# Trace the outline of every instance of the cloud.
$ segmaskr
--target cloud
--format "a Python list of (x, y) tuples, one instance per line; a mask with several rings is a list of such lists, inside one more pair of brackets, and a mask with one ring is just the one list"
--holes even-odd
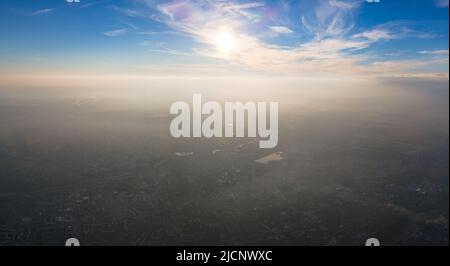
[(448, 57), (449, 53), (449, 50), (426, 50), (422, 51), (419, 51), (420, 54), (435, 55), (447, 55)]
[(449, 7), (449, 0), (434, 0), (436, 6), (440, 8), (442, 8)]
[(48, 8), (44, 9), (38, 10), (34, 12), (33, 11), (33, 15), (41, 15), (48, 14), (54, 11), (56, 9), (52, 8)]
[(263, 7), (265, 6), (265, 4), (260, 2), (251, 2), (249, 3), (237, 4), (223, 3), (221, 4), (223, 9), (229, 11), (229, 12), (237, 14), (247, 18), (248, 19), (254, 21), (258, 21), (260, 17), (256, 14), (250, 12), (247, 10), (251, 9)]
[(385, 53), (386, 56), (392, 57), (396, 57), (401, 55), (403, 53), (399, 52), (388, 52), (390, 53)]
[(364, 32), (353, 35), (354, 38), (364, 38), (372, 42), (392, 40), (407, 38), (430, 39), (437, 38), (438, 35), (419, 29), (417, 25), (409, 21), (392, 21), (379, 25), (372, 29)]
[[(160, 19), (173, 29), (190, 35), (199, 43), (204, 45), (193, 49), (195, 53), (207, 57), (226, 60), (255, 70), (294, 74), (294, 73), (345, 72), (349, 73), (362, 71), (362, 67), (357, 64), (366, 58), (362, 56), (353, 56), (343, 55), (346, 51), (362, 49), (368, 47), (371, 42), (364, 40), (352, 40), (337, 35), (339, 31), (341, 36), (346, 30), (338, 29), (336, 17), (331, 14), (326, 16), (325, 12), (340, 12), (339, 19), (357, 6), (352, 2), (332, 1), (328, 2), (327, 8), (319, 6), (319, 17), (323, 19), (321, 23), (326, 32), (333, 33), (327, 35), (335, 38), (316, 38), (299, 46), (285, 47), (269, 44), (246, 32), (245, 27), (251, 21), (253, 16), (243, 15), (236, 9), (252, 9), (261, 7), (260, 3), (248, 4), (244, 6), (234, 5), (231, 9), (229, 5), (223, 3), (215, 4), (211, 2), (206, 6), (199, 6), (187, 1), (177, 1), (157, 6), (160, 11), (164, 16)], [(236, 49), (228, 53), (224, 53), (217, 49), (215, 37), (222, 28), (225, 28), (233, 33), (236, 43)], [(287, 27), (273, 26), (269, 30), (279, 33), (289, 33), (294, 32)], [(325, 26), (328, 21), (327, 17), (331, 18), (329, 22), (335, 26)], [(325, 33), (320, 36), (325, 37)]]
[(253, 21), (258, 19), (259, 15), (251, 11), (264, 6), (261, 2), (250, 2), (243, 4), (236, 4), (226, 1), (200, 1), (196, 2), (190, 1), (185, 1), (181, 0), (157, 5), (157, 9), (167, 17), (159, 18), (174, 28), (184, 31), (190, 32), (194, 32), (201, 28), (211, 27), (218, 24), (223, 25), (230, 22), (230, 26), (236, 26), (240, 20)]
[(360, 5), (361, 1), (353, 0), (346, 1), (331, 0), (327, 1), (318, 1), (318, 4), (312, 12), (301, 17), (301, 23), (307, 32), (314, 35), (318, 39), (339, 36), (348, 32), (354, 27), (354, 19), (356, 11)]
[(164, 48), (160, 49), (150, 49), (147, 51), (158, 53), (168, 54), (172, 55), (187, 56), (200, 56), (198, 55), (184, 52), (173, 49), (167, 48)]
[(140, 31), (136, 32), (136, 34), (143, 35), (167, 35), (180, 34), (179, 32), (175, 31)]
[[(174, 31), (191, 37), (197, 42), (198, 46), (192, 48), (192, 54), (205, 57), (222, 60), (226, 64), (258, 71), (286, 75), (345, 74), (352, 75), (402, 75), (415, 73), (419, 71), (429, 71), (437, 61), (424, 60), (420, 61), (377, 61), (368, 54), (354, 52), (368, 48), (377, 42), (405, 38), (435, 38), (433, 34), (421, 31), (406, 21), (392, 21), (361, 32), (350, 33), (355, 29), (355, 16), (359, 8), (364, 1), (358, 0), (341, 1), (335, 0), (322, 0), (318, 1), (312, 11), (302, 16), (301, 22), (307, 33), (312, 35), (310, 40), (288, 46), (281, 46), (266, 42), (257, 35), (252, 35), (250, 26), (260, 18), (259, 14), (263, 14), (265, 6), (259, 2), (247, 2), (241, 5), (225, 1), (188, 1), (179, 0), (155, 5), (155, 9), (160, 12), (153, 18), (169, 27)], [(234, 48), (226, 52), (221, 51), (217, 41), (223, 31), (231, 34)], [(293, 32), (290, 28), (279, 26), (267, 26), (272, 33), (285, 34)], [(191, 55), (187, 53), (164, 49), (156, 51), (174, 54)]]
[(103, 32), (103, 35), (110, 37), (115, 37), (124, 35), (128, 33), (128, 29), (118, 29), (116, 30), (115, 30)]
[(271, 26), (270, 28), (273, 32), (283, 34), (290, 34), (294, 32), (294, 31), (287, 27), (281, 26)]
[(391, 40), (397, 38), (389, 32), (390, 31), (379, 29), (374, 29), (353, 35), (354, 38), (362, 38), (367, 40), (370, 42), (376, 42), (382, 40)]
[(132, 9), (127, 8), (123, 8), (116, 6), (111, 6), (112, 9), (129, 17), (134, 17), (132, 18), (144, 16), (144, 14), (140, 11)]

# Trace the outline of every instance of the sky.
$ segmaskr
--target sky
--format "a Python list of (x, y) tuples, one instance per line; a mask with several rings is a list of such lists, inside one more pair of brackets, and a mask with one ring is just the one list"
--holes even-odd
[(327, 0), (242, 1), (202, 0), (194, 1), (180, 0), (170, 1), (148, 0), (32, 0), (1, 0), (0, 7), (0, 74), (7, 75), (35, 74), (112, 75), (176, 76), (180, 75), (193, 76), (255, 75), (301, 77), (342, 76), (359, 77), (386, 76), (419, 77), (448, 79), (449, 0)]

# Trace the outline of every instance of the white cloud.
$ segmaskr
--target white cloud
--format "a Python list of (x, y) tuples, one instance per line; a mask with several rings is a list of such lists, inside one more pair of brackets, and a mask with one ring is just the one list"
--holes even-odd
[(44, 9), (38, 10), (34, 12), (33, 11), (33, 15), (39, 15), (48, 14), (54, 11), (56, 9), (52, 8), (48, 8)]
[(260, 17), (256, 14), (248, 11), (249, 10), (257, 8), (264, 7), (264, 3), (258, 2), (253, 2), (241, 4), (236, 4), (228, 3), (224, 2), (226, 3), (221, 3), (223, 9), (227, 10), (232, 13), (238, 14), (252, 21), (258, 21)]
[[(258, 2), (241, 5), (233, 5), (225, 1), (206, 1), (201, 3), (189, 1), (177, 1), (161, 4), (156, 7), (160, 12), (157, 20), (169, 26), (173, 30), (189, 36), (199, 43), (199, 47), (193, 47), (193, 54), (223, 60), (227, 63), (257, 71), (289, 75), (339, 74), (360, 75), (401, 75), (425, 70), (437, 62), (426, 60), (418, 62), (389, 61), (370, 63), (373, 59), (368, 54), (352, 53), (353, 51), (365, 49), (377, 42), (403, 38), (433, 38), (433, 34), (425, 33), (411, 29), (408, 23), (403, 21), (393, 21), (353, 35), (348, 34), (354, 27), (354, 16), (358, 8), (363, 1), (355, 0), (345, 1), (331, 0), (318, 2), (317, 6), (310, 15), (302, 17), (302, 23), (306, 30), (313, 35), (310, 41), (287, 47), (267, 43), (248, 32), (247, 26), (252, 24), (258, 16), (254, 11), (263, 6)], [(217, 48), (217, 36), (223, 28), (232, 33), (234, 49), (225, 53)], [(280, 26), (271, 26), (270, 31), (277, 33), (292, 33), (291, 29)], [(161, 52), (178, 53), (170, 50), (157, 50)]]
[(115, 37), (119, 36), (124, 35), (127, 33), (128, 33), (128, 29), (118, 29), (116, 30), (115, 30), (103, 32), (103, 35), (110, 37)]
[(136, 34), (143, 35), (167, 35), (176, 34), (180, 34), (179, 32), (175, 31), (139, 31), (137, 32), (136, 33)]
[(396, 37), (392, 35), (389, 31), (380, 29), (375, 29), (367, 31), (357, 34), (353, 35), (354, 38), (362, 38), (366, 39), (371, 42), (376, 42), (382, 40), (388, 40), (395, 39)]
[(281, 26), (271, 26), (270, 28), (273, 32), (283, 34), (290, 34), (294, 32), (294, 31), (287, 27)]
[(387, 56), (396, 57), (401, 55), (403, 53), (399, 52), (391, 52), (384, 54)]
[(425, 32), (412, 28), (414, 25), (407, 21), (393, 21), (379, 25), (372, 29), (353, 35), (352, 37), (356, 39), (360, 39), (365, 40), (370, 43), (374, 43), (380, 41), (386, 41), (407, 38), (430, 39), (438, 37), (436, 34)]
[(449, 55), (449, 50), (426, 50), (418, 52), (421, 54), (436, 55)]
[(119, 12), (129, 17), (138, 17), (143, 16), (145, 15), (141, 12), (137, 10), (132, 9), (122, 8), (115, 6), (111, 6), (111, 8), (118, 12)]
[(334, 0), (330, 0), (326, 1), (318, 1), (318, 4), (311, 14), (308, 14), (301, 17), (301, 21), (306, 31), (313, 35), (318, 39), (339, 36), (348, 32), (354, 27), (354, 18), (355, 12), (360, 5), (361, 1), (355, 0), (344, 1)]

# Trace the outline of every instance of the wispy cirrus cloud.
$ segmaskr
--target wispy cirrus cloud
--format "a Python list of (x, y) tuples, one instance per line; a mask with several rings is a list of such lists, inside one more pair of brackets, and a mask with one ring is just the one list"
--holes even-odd
[[(255, 37), (245, 32), (245, 26), (249, 19), (249, 15), (242, 15), (236, 8), (244, 9), (248, 13), (262, 6), (258, 3), (250, 4), (243, 6), (233, 6), (232, 10), (223, 3), (198, 6), (188, 1), (177, 1), (157, 6), (164, 16), (160, 19), (175, 30), (189, 34), (200, 43), (201, 47), (194, 48), (194, 52), (200, 55), (213, 58), (223, 59), (261, 71), (273, 71), (279, 73), (308, 73), (320, 71), (325, 72), (348, 72), (363, 69), (356, 63), (364, 58), (360, 56), (344, 56), (340, 54), (345, 50), (367, 48), (368, 42), (356, 40), (347, 40), (334, 34), (336, 38), (332, 39), (316, 38), (312, 41), (291, 47), (281, 46), (266, 43)], [(225, 53), (217, 48), (220, 44), (220, 34), (224, 31), (233, 35), (234, 49)], [(269, 28), (280, 33), (292, 33), (288, 27)], [(347, 10), (352, 7), (333, 0), (331, 4)], [(203, 11), (206, 7), (208, 12)]]
[(372, 43), (383, 41), (395, 40), (407, 38), (430, 39), (439, 37), (438, 35), (418, 29), (414, 29), (414, 23), (407, 21), (393, 21), (376, 26), (372, 29), (355, 34), (351, 37), (358, 39), (365, 39), (367, 42)]
[[(267, 42), (252, 34), (248, 27), (259, 22), (261, 16), (267, 9), (263, 2), (247, 2), (243, 4), (227, 1), (196, 1), (179, 0), (151, 5), (153, 9), (159, 11), (152, 18), (169, 27), (172, 31), (192, 37), (199, 45), (192, 48), (192, 54), (217, 59), (221, 59), (253, 70), (290, 75), (303, 75), (320, 74), (379, 75), (383, 74), (400, 75), (426, 71), (427, 67), (437, 63), (434, 59), (418, 61), (378, 61), (368, 53), (354, 52), (364, 50), (379, 42), (384, 42), (406, 38), (437, 38), (434, 34), (417, 29), (407, 21), (393, 21), (376, 26), (370, 29), (357, 32), (355, 17), (360, 7), (366, 1), (358, 0), (341, 1), (337, 0), (323, 0), (315, 2), (315, 6), (307, 13), (302, 13), (299, 23), (311, 37), (310, 40), (299, 42), (295, 45), (278, 45)], [(283, 26), (278, 26), (271, 20), (272, 26), (265, 26), (270, 32), (278, 34), (289, 34), (294, 32), (290, 28)], [(188, 51), (180, 53), (169, 49), (156, 49), (160, 52), (188, 55)]]
[(145, 15), (141, 12), (143, 11), (127, 8), (123, 8), (116, 6), (112, 5), (114, 6), (111, 6), (112, 9), (129, 17), (140, 17)]
[(294, 31), (287, 27), (283, 26), (272, 26), (270, 27), (269, 27), (273, 32), (281, 34), (289, 34), (294, 33)]
[(314, 36), (318, 39), (329, 37), (333, 37), (340, 36), (350, 31), (354, 26), (355, 13), (359, 6), (361, 5), (362, 1), (358, 0), (341, 1), (335, 0), (331, 0), (327, 1), (318, 1), (317, 7), (310, 14), (306, 14), (301, 17), (301, 22), (306, 31)]
[(448, 49), (446, 50), (424, 50), (419, 52), (420, 54), (433, 55), (447, 55), (448, 57), (449, 53), (449, 50)]
[(35, 15), (41, 15), (48, 14), (54, 12), (55, 9), (53, 8), (45, 8), (47, 9), (43, 9), (35, 11), (31, 14)]
[(390, 31), (381, 29), (374, 29), (367, 31), (363, 32), (353, 35), (353, 38), (360, 39), (364, 39), (368, 41), (369, 42), (377, 42), (381, 40), (390, 40), (398, 38), (398, 36), (394, 36)]
[(103, 32), (103, 35), (110, 37), (116, 37), (121, 36), (127, 34), (129, 30), (127, 29), (115, 29), (117, 30), (107, 31)]
[(175, 31), (137, 31), (136, 34), (143, 35), (151, 35), (149, 36), (156, 35), (167, 35), (176, 34), (180, 34), (179, 32)]

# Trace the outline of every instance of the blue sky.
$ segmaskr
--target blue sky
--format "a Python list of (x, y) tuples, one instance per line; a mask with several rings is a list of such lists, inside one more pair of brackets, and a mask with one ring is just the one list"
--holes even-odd
[(180, 73), (218, 75), (225, 73), (255, 73), (296, 76), (325, 75), (427, 76), (448, 78), (448, 0), (387, 0), (373, 1), (367, 0), (233, 1), (207, 0), (191, 1), (183, 0), (169, 1), (147, 0), (82, 0), (78, 3), (69, 3), (65, 0), (1, 0), (0, 5), (0, 71), (8, 73), (25, 72), (117, 73), (147, 75), (176, 75)]

